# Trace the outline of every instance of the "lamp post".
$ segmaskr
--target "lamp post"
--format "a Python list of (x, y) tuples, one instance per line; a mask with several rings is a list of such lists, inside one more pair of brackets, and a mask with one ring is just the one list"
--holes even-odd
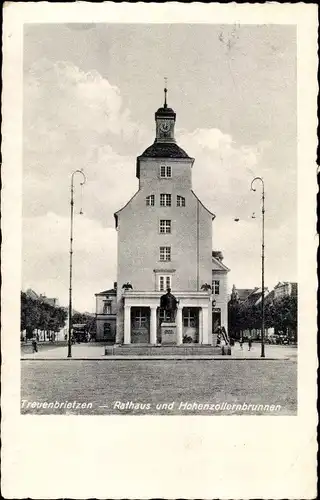
[(264, 180), (260, 177), (255, 177), (251, 183), (251, 191), (257, 191), (253, 186), (254, 182), (258, 180), (261, 182), (262, 186), (262, 211), (261, 209), (262, 215), (262, 251), (261, 258), (262, 260), (261, 265), (261, 269), (262, 277), (261, 275), (262, 287), (262, 315), (261, 336), (261, 357), (264, 358), (265, 356), (264, 336), (265, 322), (264, 296), (265, 292), (264, 287), (264, 273), (265, 257), (264, 253), (265, 249), (264, 240), (264, 227), (265, 205), (264, 206), (265, 199)]
[[(72, 357), (71, 347), (72, 349), (72, 268), (73, 246), (73, 223), (74, 201), (74, 177), (77, 173), (82, 174), (83, 180), (80, 184), (82, 187), (86, 181), (86, 176), (82, 170), (75, 170), (71, 175), (70, 198), (70, 246), (69, 269), (69, 314), (68, 337), (68, 353), (67, 357), (70, 358)], [(82, 209), (80, 209), (80, 214), (82, 214)]]

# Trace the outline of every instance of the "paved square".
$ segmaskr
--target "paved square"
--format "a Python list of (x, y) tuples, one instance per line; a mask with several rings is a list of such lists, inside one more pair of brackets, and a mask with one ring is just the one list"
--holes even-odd
[[(118, 360), (111, 361), (95, 360), (82, 361), (74, 359), (52, 360), (22, 360), (21, 365), (21, 385), (22, 413), (43, 414), (79, 414), (104, 415), (113, 414), (132, 415), (136, 414), (191, 415), (230, 415), (234, 414), (249, 415), (295, 415), (297, 410), (297, 363), (292, 360), (234, 360), (230, 359), (198, 360), (148, 360), (144, 361)], [(280, 411), (274, 412), (257, 407), (238, 410), (225, 407), (228, 405), (281, 405)], [(211, 408), (190, 410), (181, 407), (181, 403), (209, 404)], [(44, 408), (43, 403), (56, 403), (61, 405), (57, 408)], [(171, 407), (159, 407), (160, 403)], [(37, 404), (35, 408), (29, 407), (33, 403)]]

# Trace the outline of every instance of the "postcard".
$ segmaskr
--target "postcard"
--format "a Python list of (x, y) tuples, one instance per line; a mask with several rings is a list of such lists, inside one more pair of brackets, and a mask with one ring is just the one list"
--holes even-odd
[(315, 498), (316, 485), (316, 259), (317, 35), (316, 6), (304, 4), (94, 3), (17, 3), (4, 5), (3, 68), (3, 253), (2, 276), (3, 415), (2, 488), (6, 498), (197, 498), (246, 499)]

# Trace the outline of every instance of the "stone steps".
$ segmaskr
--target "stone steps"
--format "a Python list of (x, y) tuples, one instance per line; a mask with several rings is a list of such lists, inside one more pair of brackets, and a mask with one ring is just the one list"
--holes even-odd
[(110, 356), (176, 356), (203, 356), (210, 355), (208, 356), (221, 355), (222, 353), (222, 348), (209, 345), (192, 345), (170, 346), (165, 346), (161, 345), (157, 346), (147, 345), (134, 345), (125, 345), (105, 346), (105, 355)]

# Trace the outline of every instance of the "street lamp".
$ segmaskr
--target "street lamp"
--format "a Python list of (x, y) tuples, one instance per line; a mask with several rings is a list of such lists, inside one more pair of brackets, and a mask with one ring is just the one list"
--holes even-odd
[(262, 276), (262, 315), (261, 338), (261, 357), (264, 358), (265, 356), (264, 335), (265, 323), (264, 296), (265, 291), (264, 288), (264, 268), (265, 262), (264, 264), (265, 257), (264, 252), (265, 248), (264, 241), (264, 222), (265, 208), (264, 203), (265, 199), (264, 180), (260, 177), (255, 177), (251, 183), (251, 191), (257, 191), (253, 187), (254, 182), (258, 180), (261, 182), (262, 186), (262, 211), (261, 209), (262, 215), (262, 256), (261, 254), (262, 262), (261, 266)]
[[(83, 180), (80, 184), (82, 187), (86, 181), (86, 176), (82, 170), (75, 170), (71, 175), (70, 198), (70, 249), (69, 272), (70, 272), (69, 277), (69, 316), (68, 339), (68, 353), (67, 357), (70, 358), (72, 357), (71, 349), (72, 345), (72, 338), (71, 334), (72, 330), (72, 268), (73, 246), (73, 222), (74, 200), (74, 177), (77, 173), (82, 174)], [(80, 214), (82, 214), (82, 209), (80, 209)]]

